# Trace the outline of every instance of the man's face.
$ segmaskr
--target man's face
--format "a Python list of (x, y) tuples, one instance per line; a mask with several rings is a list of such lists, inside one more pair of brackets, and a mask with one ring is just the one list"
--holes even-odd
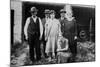
[(48, 13), (44, 15), (46, 16), (44, 17), (50, 17), (50, 14)]
[(60, 14), (62, 16), (60, 17), (65, 17), (65, 13), (64, 12)]
[(37, 12), (32, 12), (32, 14), (31, 12), (32, 16), (36, 16), (37, 14)]

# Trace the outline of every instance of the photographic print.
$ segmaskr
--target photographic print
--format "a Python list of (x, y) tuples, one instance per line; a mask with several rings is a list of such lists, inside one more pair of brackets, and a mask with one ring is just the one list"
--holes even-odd
[(95, 5), (74, 4), (60, 3), (39, 2), (30, 1), (11, 0), (10, 3), (10, 13), (11, 13), (10, 17), (11, 21), (10, 20), (11, 26), (11, 45), (10, 43), (11, 48), (10, 63), (11, 67), (18, 66), (28, 66), (53, 64), (70, 63), (87, 62), (91, 62), (95, 61)]

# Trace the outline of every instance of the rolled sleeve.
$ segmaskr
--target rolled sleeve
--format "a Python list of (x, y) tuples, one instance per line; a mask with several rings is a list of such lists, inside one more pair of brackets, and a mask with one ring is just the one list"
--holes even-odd
[(27, 18), (24, 28), (24, 35), (27, 36), (27, 29), (30, 22), (30, 18)]
[(43, 25), (41, 19), (39, 18), (40, 30), (40, 39), (42, 37), (43, 33)]

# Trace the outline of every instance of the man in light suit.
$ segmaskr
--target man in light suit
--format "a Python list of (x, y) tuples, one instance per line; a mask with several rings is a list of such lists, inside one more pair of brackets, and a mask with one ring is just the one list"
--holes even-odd
[(49, 9), (45, 9), (44, 13), (45, 15), (46, 16), (42, 19), (43, 29), (44, 27), (43, 34), (42, 40), (43, 44), (43, 54), (44, 56), (41, 57), (46, 57), (45, 51), (46, 43), (45, 36), (46, 38), (46, 32), (45, 27), (45, 23), (47, 23), (47, 22), (50, 18), (50, 10)]

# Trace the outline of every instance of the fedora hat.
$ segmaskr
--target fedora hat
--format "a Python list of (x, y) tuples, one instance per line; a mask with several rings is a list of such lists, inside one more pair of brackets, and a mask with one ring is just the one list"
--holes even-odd
[(45, 9), (44, 13), (46, 14), (50, 14), (50, 10), (49, 9)]
[(66, 12), (63, 8), (62, 10), (61, 8), (60, 13), (66, 13)]
[(51, 9), (50, 14), (54, 13), (55, 14), (56, 13), (53, 9), (52, 11)]
[(37, 7), (31, 7), (30, 11), (31, 13), (39, 11), (35, 8)]

